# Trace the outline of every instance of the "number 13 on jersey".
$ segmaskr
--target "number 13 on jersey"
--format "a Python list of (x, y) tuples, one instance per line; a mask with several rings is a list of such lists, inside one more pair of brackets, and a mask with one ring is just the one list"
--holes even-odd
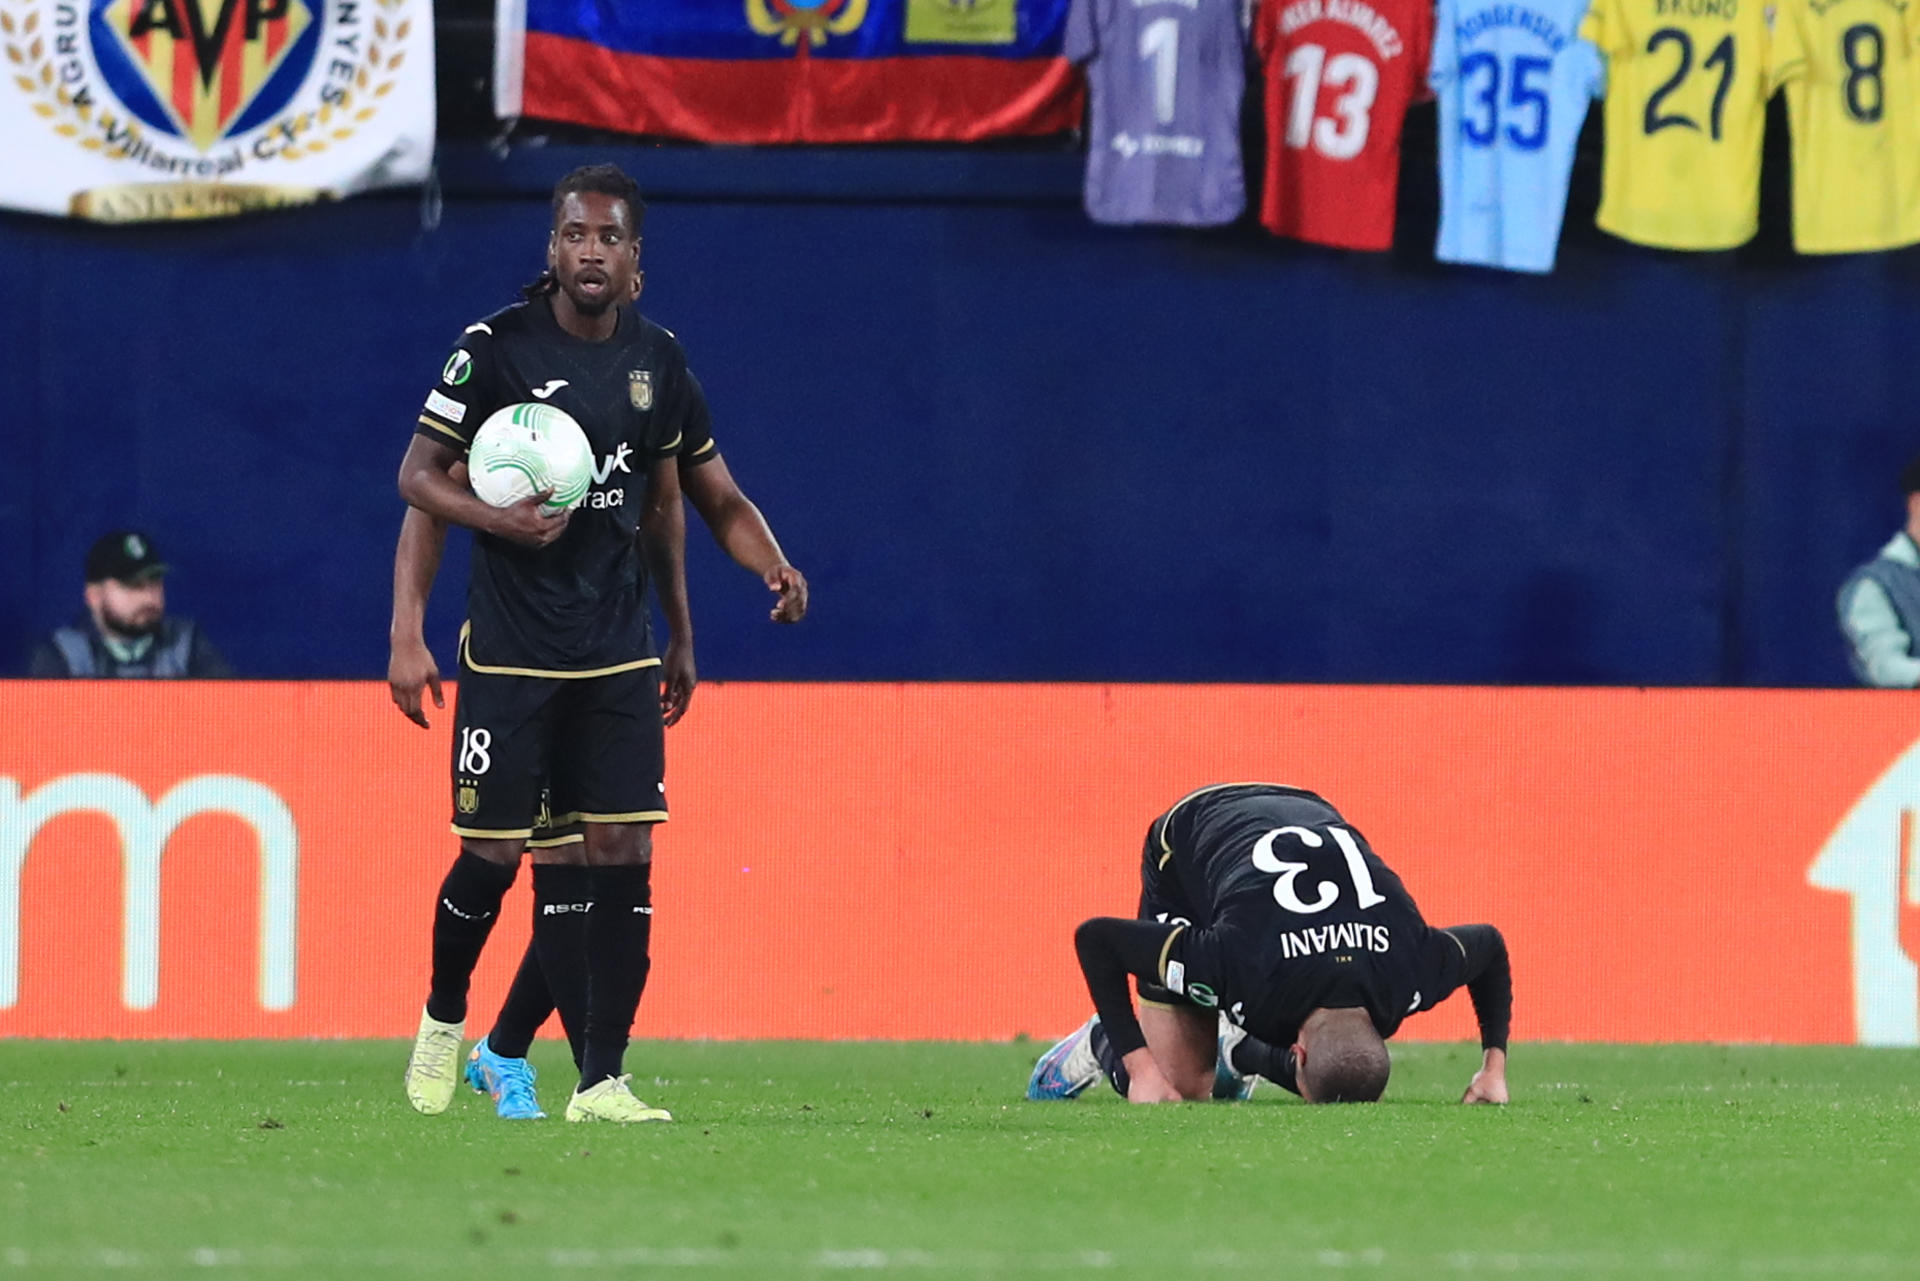
[(1401, 127), (1406, 107), (1425, 74), (1432, 24), (1431, 5), (1423, 0), (1266, 0), (1255, 16), (1254, 41), (1267, 79), (1268, 179), (1261, 220), (1274, 233), (1347, 248), (1385, 249), (1391, 246)]

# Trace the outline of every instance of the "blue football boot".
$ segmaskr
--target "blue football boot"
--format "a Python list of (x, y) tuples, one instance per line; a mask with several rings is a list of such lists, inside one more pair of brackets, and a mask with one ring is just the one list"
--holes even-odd
[(1212, 1094), (1214, 1100), (1243, 1101), (1251, 1097), (1260, 1078), (1254, 1075), (1243, 1075), (1232, 1066), (1232, 1051), (1247, 1035), (1244, 1030), (1232, 1022), (1222, 1013), (1219, 1019), (1216, 1070)]
[(539, 1105), (535, 1092), (536, 1072), (526, 1058), (509, 1058), (495, 1054), (484, 1037), (471, 1051), (465, 1070), (466, 1080), (476, 1091), (493, 1098), (499, 1118), (511, 1120), (544, 1119), (546, 1115)]
[(1101, 1068), (1091, 1046), (1091, 1034), (1098, 1021), (1096, 1014), (1079, 1028), (1048, 1050), (1036, 1063), (1027, 1086), (1027, 1098), (1036, 1101), (1076, 1099), (1101, 1078)]

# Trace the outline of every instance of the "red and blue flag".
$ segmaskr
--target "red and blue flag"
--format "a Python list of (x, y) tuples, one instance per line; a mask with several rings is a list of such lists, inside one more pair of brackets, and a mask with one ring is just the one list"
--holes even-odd
[(1068, 0), (527, 0), (521, 109), (525, 115), (619, 131), (725, 143), (964, 141), (1068, 131), (1081, 123), (1082, 92), (1077, 74), (1060, 55)]

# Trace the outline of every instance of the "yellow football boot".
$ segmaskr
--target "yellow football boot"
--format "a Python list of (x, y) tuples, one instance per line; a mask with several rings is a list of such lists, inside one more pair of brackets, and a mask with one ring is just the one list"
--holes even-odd
[(635, 1097), (628, 1086), (630, 1075), (623, 1075), (617, 1078), (607, 1078), (586, 1090), (572, 1094), (565, 1112), (567, 1122), (585, 1122), (602, 1121), (624, 1123), (671, 1121), (671, 1114), (664, 1109), (652, 1107)]
[(424, 1115), (436, 1115), (444, 1112), (449, 1105), (460, 1075), (460, 1055), (465, 1023), (441, 1023), (423, 1012), (405, 1075), (406, 1094), (413, 1108)]

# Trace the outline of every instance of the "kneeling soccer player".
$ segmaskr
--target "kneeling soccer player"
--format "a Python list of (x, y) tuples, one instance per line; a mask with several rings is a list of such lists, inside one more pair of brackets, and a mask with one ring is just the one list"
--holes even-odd
[[(1385, 1043), (1408, 1015), (1434, 1006), (1464, 985), (1469, 991), (1481, 1033), (1483, 1059), (1461, 1102), (1504, 1103), (1512, 979), (1504, 940), (1490, 924), (1430, 929), (1400, 881), (1330, 803), (1308, 790), (1268, 784), (1225, 784), (1196, 790), (1154, 821), (1146, 838), (1138, 919), (1091, 918), (1075, 930), (1076, 954), (1098, 1013), (1041, 1057), (1028, 1084), (1029, 1099), (1074, 1099), (1104, 1074), (1124, 1097), (1138, 1103), (1246, 1096), (1256, 1073), (1315, 1103), (1377, 1101), (1387, 1083), (1391, 1063)], [(1137, 1017), (1126, 979), (1138, 980), (1142, 1010)]]

